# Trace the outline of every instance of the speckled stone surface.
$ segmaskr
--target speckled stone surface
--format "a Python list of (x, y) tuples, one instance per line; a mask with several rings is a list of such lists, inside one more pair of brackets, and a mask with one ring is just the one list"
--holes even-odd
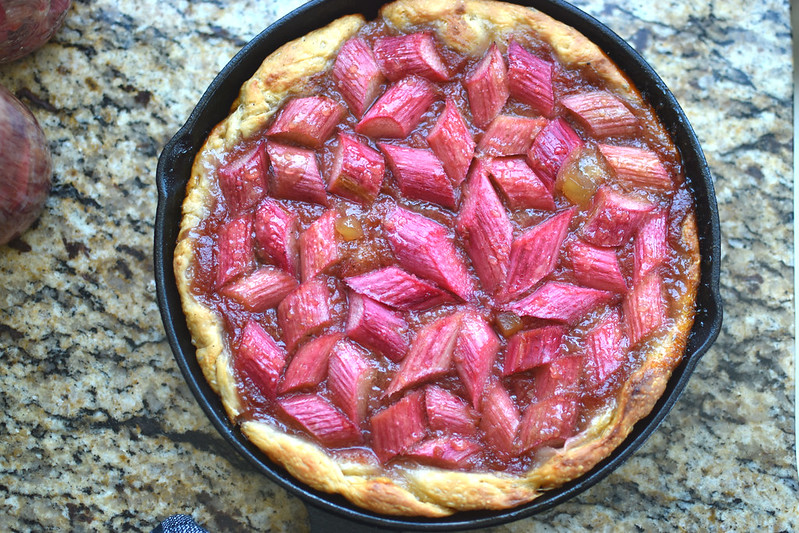
[[(243, 44), (300, 1), (211, 0), (114, 2), (109, 0), (76, 0), (64, 26), (49, 45), (23, 60), (0, 67), (0, 82), (30, 106), (49, 138), (55, 165), (54, 188), (39, 223), (0, 253), (0, 531), (147, 531), (173, 513), (188, 513), (210, 531), (308, 531), (307, 512), (299, 500), (251, 469), (215, 432), (186, 387), (167, 345), (156, 303), (151, 252), (156, 201), (155, 174), (158, 153), (187, 117), (209, 82)], [(793, 352), (792, 69), (789, 5), (786, 0), (666, 0), (579, 0), (576, 4), (608, 25), (643, 54), (677, 96), (697, 132), (714, 175), (723, 231), (722, 288), (726, 317), (720, 338), (700, 363), (683, 396), (657, 432), (623, 467), (583, 494), (553, 510), (491, 531), (614, 530), (799, 530), (799, 486), (794, 458)]]

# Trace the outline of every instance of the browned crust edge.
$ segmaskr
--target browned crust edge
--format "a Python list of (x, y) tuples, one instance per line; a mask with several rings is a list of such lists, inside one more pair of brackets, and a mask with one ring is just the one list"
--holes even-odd
[[(629, 434), (636, 422), (648, 414), (663, 392), (674, 368), (680, 362), (693, 321), (694, 300), (699, 280), (699, 256), (696, 224), (692, 214), (683, 221), (683, 247), (693, 259), (686, 275), (687, 289), (675, 305), (680, 310), (669, 329), (652, 341), (645, 361), (623, 386), (616, 405), (596, 415), (589, 427), (522, 476), (487, 473), (454, 472), (425, 467), (396, 470), (389, 479), (377, 464), (357, 464), (331, 458), (322, 448), (303, 438), (287, 434), (265, 422), (246, 420), (241, 423), (242, 432), (274, 462), (282, 465), (299, 480), (318, 490), (342, 494), (356, 505), (382, 514), (439, 517), (462, 510), (510, 508), (532, 500), (544, 491), (584, 474), (617, 447)], [(194, 164), (187, 190), (174, 264), (179, 292), (200, 365), (209, 384), (221, 396), (228, 415), (235, 421), (242, 410), (219, 317), (197, 300), (190, 289), (193, 254), (194, 229), (208, 213), (215, 186), (211, 178), (223, 153), (262, 130), (272, 115), (289, 96), (312, 91), (312, 76), (330, 67), (340, 46), (364, 24), (362, 17), (349, 15), (281, 47), (267, 58), (250, 81), (245, 83), (229, 117), (214, 128)], [(550, 43), (562, 64), (590, 69), (622, 97), (638, 103), (640, 95), (624, 76), (596, 45), (572, 28), (562, 24), (533, 9), (489, 0), (400, 0), (383, 7), (382, 16), (399, 30), (408, 31), (420, 25), (432, 28), (445, 43), (458, 51), (479, 55), (492, 40), (505, 44), (513, 32), (527, 31)]]

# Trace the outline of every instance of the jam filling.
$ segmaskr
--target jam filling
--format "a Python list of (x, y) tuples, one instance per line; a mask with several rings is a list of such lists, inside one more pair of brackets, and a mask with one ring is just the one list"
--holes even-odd
[(309, 93), (289, 98), (262, 133), (225, 155), (215, 175), (213, 212), (197, 227), (192, 291), (222, 319), (246, 419), (267, 420), (291, 433), (306, 436), (334, 453), (395, 466), (409, 462), (460, 470), (524, 471), (542, 449), (562, 446), (614, 399), (654, 338), (670, 325), (690, 259), (679, 245), (681, 223), (693, 208), (678, 156), (649, 109), (619, 99), (587, 70), (568, 69), (556, 61), (549, 46), (524, 35), (513, 36), (506, 46), (493, 45), (480, 57), (465, 57), (447, 48), (425, 29), (401, 35), (375, 21), (344, 44), (332, 70), (315, 76)]

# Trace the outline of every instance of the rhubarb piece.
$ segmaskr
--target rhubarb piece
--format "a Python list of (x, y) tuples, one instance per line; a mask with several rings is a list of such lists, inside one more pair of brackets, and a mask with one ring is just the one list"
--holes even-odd
[(519, 453), (525, 453), (543, 446), (558, 447), (562, 446), (566, 440), (574, 434), (576, 430), (577, 417), (579, 410), (579, 402), (576, 395), (565, 395), (555, 396), (530, 406), (525, 411), (519, 429)]
[(449, 72), (437, 50), (435, 40), (431, 32), (419, 32), (417, 33), (395, 36), (380, 37), (374, 40), (373, 50), (376, 61), (384, 75), (391, 81), (396, 81), (408, 75), (418, 75), (435, 82), (441, 82), (449, 80)]
[(283, 394), (305, 388), (312, 388), (318, 386), (325, 378), (328, 372), (328, 363), (332, 347), (343, 338), (338, 332), (318, 337), (302, 345), (297, 351), (289, 363), (278, 391)]
[(621, 367), (625, 361), (626, 351), (626, 340), (622, 332), (622, 325), (620, 313), (616, 310), (612, 309), (602, 317), (598, 323), (585, 335), (585, 351), (592, 370), (594, 385), (599, 385), (605, 382), (609, 376)]
[(286, 361), (286, 353), (264, 329), (255, 320), (250, 320), (246, 325), (243, 331), (240, 343), (234, 357), (234, 367), (245, 379), (252, 383), (264, 398), (272, 400), (276, 397), (277, 384)]
[(334, 160), (327, 188), (329, 192), (365, 205), (371, 204), (379, 192), (382, 184), (385, 171), (385, 163), (381, 154), (358, 140), (354, 136), (341, 133), (338, 138), (339, 142), (334, 153)]
[(510, 157), (508, 158), (497, 158), (490, 161), (487, 165), (488, 171), (508, 201), (508, 206), (512, 209), (531, 209), (555, 210), (555, 205), (553, 196), (546, 182), (533, 171), (522, 157)]
[(515, 453), (514, 442), (521, 417), (519, 412), (505, 388), (499, 383), (494, 383), (487, 391), (483, 404), (482, 415), (480, 422), (480, 429), (483, 434), (486, 445), (491, 449), (501, 458), (511, 457)]
[(359, 219), (355, 216), (349, 215), (347, 216), (340, 216), (335, 221), (335, 230), (345, 241), (350, 242), (363, 238), (364, 234), (363, 227)]
[(220, 288), (239, 276), (251, 270), (254, 265), (254, 255), (252, 233), (252, 215), (244, 214), (223, 224), (219, 229), (218, 234), (216, 264), (217, 268), (216, 281), (216, 287)]
[(578, 154), (584, 143), (573, 129), (564, 119), (559, 117), (546, 125), (536, 137), (527, 155), (527, 160), (531, 167), (540, 176), (547, 180), (550, 188), (554, 183), (561, 168), (568, 159)]
[(674, 185), (666, 168), (654, 152), (640, 148), (599, 144), (598, 148), (618, 179), (622, 184), (632, 188), (641, 187), (664, 191), (669, 191), (673, 189)]
[(613, 300), (616, 295), (612, 292), (583, 287), (560, 282), (551, 281), (546, 283), (528, 296), (518, 301), (506, 305), (505, 310), (513, 311), (520, 315), (565, 322), (570, 324), (575, 322), (598, 305), (604, 304)]
[(525, 293), (541, 280), (552, 272), (557, 264), (562, 243), (566, 235), (575, 208), (571, 208), (554, 215), (535, 226), (528, 229), (514, 240), (510, 252), (509, 264), (507, 272), (507, 281), (498, 295), (498, 300), (505, 301), (513, 299)]
[(443, 226), (423, 216), (396, 206), (383, 221), (383, 229), (400, 266), (414, 274), (431, 280), (468, 302), (474, 296), (474, 286), (466, 268), (446, 230)]
[(291, 142), (318, 149), (332, 133), (334, 129), (344, 116), (346, 112), (343, 106), (330, 98), (322, 96), (310, 96), (301, 98), (293, 98), (284, 106), (280, 113), (266, 133), (269, 138), (283, 142)]
[(548, 122), (546, 119), (540, 117), (534, 118), (520, 117), (508, 115), (499, 115), (491, 122), (478, 143), (477, 150), (482, 154), (494, 157), (502, 156), (525, 155), (530, 149), (535, 138)]
[(380, 93), (384, 77), (367, 43), (361, 37), (354, 37), (346, 42), (340, 49), (335, 62), (332, 73), (342, 96), (352, 112), (357, 118), (361, 118)]
[(427, 137), (427, 141), (434, 153), (442, 163), (447, 175), (455, 186), (460, 185), (465, 179), (474, 154), (475, 145), (472, 135), (467, 126), (456, 105), (451, 99), (447, 98), (444, 109)]
[(657, 331), (667, 320), (667, 310), (663, 292), (663, 280), (658, 271), (652, 270), (642, 279), (635, 283), (623, 302), (622, 306), (631, 346), (634, 346)]
[(281, 206), (279, 202), (267, 198), (258, 207), (255, 218), (255, 241), (262, 256), (290, 274), (297, 275), (299, 266), (297, 233), (298, 229), (298, 217)]
[(638, 121), (627, 106), (617, 97), (605, 91), (590, 91), (572, 95), (561, 99), (560, 103), (574, 115), (578, 121), (584, 125), (591, 135), (601, 137), (630, 135), (636, 132), (638, 128)]
[(549, 363), (539, 367), (534, 372), (534, 384), (532, 390), (528, 391), (529, 395), (528, 400), (543, 401), (557, 395), (570, 394), (575, 394), (581, 391), (582, 383), (585, 372), (586, 359), (583, 355), (561, 357)]
[(340, 214), (334, 209), (330, 209), (313, 222), (302, 234), (299, 239), (300, 259), (302, 281), (306, 281), (325, 271), (340, 261), (341, 257), (339, 250), (339, 239), (335, 228), (336, 220)]
[(286, 295), (292, 291), (297, 285), (296, 279), (291, 275), (280, 269), (270, 266), (264, 266), (249, 275), (244, 276), (221, 289), (220, 293), (242, 304), (247, 310), (255, 312), (263, 312), (278, 305)]
[(355, 291), (391, 307), (402, 310), (422, 311), (442, 304), (455, 302), (454, 298), (447, 292), (395, 266), (388, 267), (345, 279), (346, 283)]
[(488, 179), (484, 165), (479, 160), (473, 168), (466, 189), (466, 197), (456, 221), (456, 230), (462, 239), (466, 250), (484, 289), (492, 295), (506, 276), (511, 246), (513, 227), (502, 203)]
[(528, 104), (544, 116), (551, 117), (554, 109), (554, 96), (552, 81), (554, 66), (551, 62), (544, 60), (529, 52), (515, 41), (511, 41), (508, 47), (508, 73), (510, 94), (521, 101)]
[(399, 454), (404, 452), (424, 437), (426, 430), (426, 424), (424, 410), (420, 394), (416, 393), (405, 397), (371, 417), (371, 424), (372, 446), (380, 461), (384, 463)]
[(356, 426), (360, 427), (366, 416), (374, 368), (370, 361), (360, 348), (350, 341), (344, 340), (335, 345), (330, 356), (328, 386), (333, 401)]
[(278, 404), (285, 414), (308, 433), (324, 445), (332, 447), (340, 447), (362, 443), (362, 435), (359, 429), (338, 410), (328, 402), (315, 394), (300, 394), (278, 400)]
[(253, 149), (238, 157), (225, 163), (218, 171), (218, 182), (230, 213), (237, 214), (257, 204), (266, 192), (266, 156), (263, 143), (259, 143)]
[(269, 142), (266, 149), (272, 164), (273, 176), (270, 193), (275, 197), (327, 205), (327, 196), (324, 182), (319, 169), (315, 154), (310, 150)]
[(634, 239), (634, 254), (633, 283), (637, 283), (651, 270), (666, 261), (668, 253), (667, 234), (667, 217), (665, 211), (659, 211), (647, 217), (641, 225)]
[(474, 122), (478, 126), (483, 128), (497, 116), (504, 106), (509, 96), (508, 76), (504, 60), (501, 53), (496, 44), (492, 43), (488, 50), (464, 81)]
[(575, 240), (568, 245), (568, 252), (577, 282), (585, 286), (597, 289), (622, 293), (627, 292), (627, 284), (621, 271), (615, 248), (609, 248), (597, 247), (579, 240)]
[(427, 150), (400, 146), (383, 143), (378, 143), (378, 146), (385, 154), (388, 165), (397, 181), (402, 195), (407, 198), (416, 199), (438, 204), (449, 209), (455, 209), (455, 194), (452, 183), (448, 177), (440, 160), (431, 152)]
[(425, 388), (425, 406), (430, 428), (435, 431), (440, 431), (450, 434), (459, 434), (465, 436), (472, 436), (476, 435), (478, 416), (463, 399), (438, 386), (432, 385)]
[(508, 312), (498, 312), (495, 317), (494, 324), (501, 334), (506, 338), (510, 337), (521, 330), (523, 326), (523, 324), (520, 317), (514, 313)]
[(366, 347), (384, 355), (393, 361), (398, 362), (404, 357), (408, 350), (408, 342), (405, 337), (408, 327), (407, 323), (401, 315), (378, 302), (355, 292), (349, 294), (349, 315), (346, 327), (346, 334), (355, 341)]
[(315, 278), (302, 283), (279, 304), (277, 312), (278, 323), (282, 330), (287, 349), (292, 352), (298, 341), (305, 337), (316, 333), (333, 324), (334, 320), (331, 301), (332, 295), (325, 281), (319, 278)]
[(638, 228), (646, 214), (653, 210), (655, 205), (645, 200), (639, 200), (613, 191), (606, 186), (599, 188), (592, 201), (589, 213), (581, 230), (582, 237), (594, 245), (611, 247), (623, 245)]
[(520, 332), (509, 339), (506, 349), (502, 376), (508, 376), (518, 372), (523, 372), (553, 361), (562, 355), (562, 341), (567, 329), (560, 326), (545, 326), (540, 328)]
[(390, 87), (374, 104), (355, 127), (356, 132), (365, 135), (376, 138), (402, 138), (407, 137), (420, 121), (423, 115), (435, 100), (436, 96), (436, 89), (431, 83), (422, 78), (412, 76), (403, 79)]
[(500, 346), (500, 341), (487, 321), (475, 312), (468, 311), (462, 314), (460, 330), (453, 356), (456, 369), (464, 386), (467, 397), (475, 408), (479, 409), (483, 399), (483, 392), (489, 375), (494, 365)]
[(452, 357), (460, 330), (461, 318), (459, 314), (455, 314), (443, 317), (425, 326), (419, 331), (399, 369), (393, 378), (384, 396), (390, 397), (418, 384), (441, 377), (450, 371), (452, 364)]
[(455, 436), (429, 438), (414, 445), (403, 454), (404, 456), (432, 466), (449, 469), (466, 468), (476, 463), (483, 447), (471, 440)]
[(559, 171), (555, 188), (561, 190), (566, 198), (571, 202), (582, 207), (588, 204), (600, 185), (609, 180), (610, 174), (605, 164), (600, 161), (595, 150), (584, 147), (576, 152), (564, 162)]

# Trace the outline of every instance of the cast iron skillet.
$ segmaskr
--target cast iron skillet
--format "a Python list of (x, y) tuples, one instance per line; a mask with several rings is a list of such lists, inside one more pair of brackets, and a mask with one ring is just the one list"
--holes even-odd
[(666, 126), (682, 156), (686, 175), (696, 202), (701, 258), (701, 281), (698, 292), (696, 320), (690, 335), (685, 356), (650, 415), (638, 422), (629, 436), (613, 453), (585, 475), (554, 490), (525, 505), (505, 511), (465, 512), (438, 519), (389, 517), (366, 511), (351, 504), (341, 496), (316, 491), (299, 482), (257, 449), (229, 421), (219, 398), (207, 384), (198, 365), (179, 299), (172, 266), (185, 190), (193, 160), (213, 126), (225, 118), (242, 85), (255, 71), (265, 57), (281, 45), (348, 13), (363, 13), (367, 19), (376, 18), (382, 0), (313, 0), (275, 23), (256, 37), (239, 52), (212, 82), (185, 124), (165, 147), (158, 164), (157, 179), (159, 198), (155, 226), (154, 255), (158, 302), (168, 339), (178, 364), (190, 388), (213, 424), (228, 443), (265, 475), (308, 503), (312, 529), (316, 531), (374, 531), (378, 528), (433, 531), (456, 530), (493, 526), (537, 514), (571, 498), (598, 482), (625, 461), (659, 425), (679, 397), (700, 358), (715, 340), (721, 327), (722, 309), (719, 289), (720, 232), (717, 206), (710, 174), (698, 141), (686, 117), (674, 97), (651, 67), (621, 38), (590, 16), (561, 0), (520, 0), (516, 3), (532, 6), (577, 29), (602, 48), (613, 61), (629, 76)]

